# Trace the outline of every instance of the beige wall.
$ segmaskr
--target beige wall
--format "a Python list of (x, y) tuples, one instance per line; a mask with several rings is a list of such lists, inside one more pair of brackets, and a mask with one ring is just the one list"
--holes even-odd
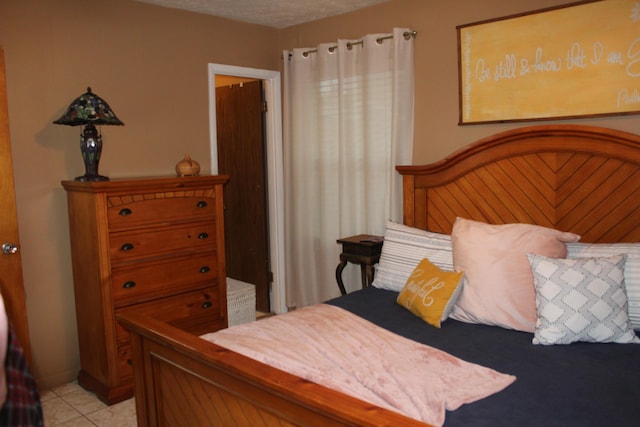
[(59, 181), (84, 174), (79, 147), (80, 129), (50, 123), (59, 117), (70, 102), (90, 85), (95, 93), (105, 98), (126, 126), (101, 128), (105, 144), (99, 171), (111, 177), (165, 175), (174, 174), (174, 165), (188, 153), (201, 163), (204, 172), (210, 171), (207, 63), (214, 63), (277, 70), (280, 64), (276, 30), (127, 0), (1, 0), (0, 5), (0, 44), (4, 47), (7, 72), (10, 123), (23, 262), (35, 373), (43, 386), (56, 385), (76, 377), (79, 364), (65, 194)]
[[(56, 385), (74, 378), (79, 368), (65, 194), (58, 182), (84, 173), (78, 145), (79, 129), (50, 124), (61, 114), (68, 103), (90, 85), (96, 93), (106, 99), (126, 125), (122, 127), (103, 127), (104, 151), (100, 172), (112, 177), (172, 174), (174, 165), (187, 151), (201, 163), (204, 172), (210, 171), (207, 72), (208, 62), (274, 70), (280, 68), (280, 50), (314, 45), (342, 38), (357, 38), (367, 33), (388, 32), (394, 27), (410, 27), (418, 32), (415, 49), (416, 101), (414, 163), (432, 162), (481, 137), (520, 125), (516, 124), (458, 126), (456, 25), (567, 3), (563, 0), (394, 0), (365, 10), (277, 31), (272, 29), (125, 0), (1, 0), (0, 5), (0, 44), (4, 47), (7, 70), (10, 123), (25, 281), (36, 375), (44, 386)], [(600, 125), (640, 133), (639, 116), (609, 118), (572, 120), (577, 123)]]

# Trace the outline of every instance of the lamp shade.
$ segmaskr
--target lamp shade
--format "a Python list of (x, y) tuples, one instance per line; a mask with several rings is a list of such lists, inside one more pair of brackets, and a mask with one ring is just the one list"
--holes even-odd
[(107, 102), (92, 92), (89, 86), (86, 92), (72, 101), (67, 110), (61, 117), (53, 122), (55, 124), (74, 126), (91, 124), (96, 125), (124, 125), (124, 123), (118, 119), (107, 103)]
[(72, 101), (65, 114), (52, 123), (71, 126), (85, 125), (80, 137), (80, 147), (85, 167), (85, 175), (74, 178), (79, 181), (109, 181), (108, 177), (98, 174), (98, 167), (102, 150), (102, 137), (95, 125), (125, 125), (117, 117), (106, 102), (101, 98), (93, 93), (88, 86), (87, 92)]

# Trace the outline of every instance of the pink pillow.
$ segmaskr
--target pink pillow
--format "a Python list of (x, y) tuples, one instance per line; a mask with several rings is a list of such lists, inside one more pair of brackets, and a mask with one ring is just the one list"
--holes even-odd
[(465, 281), (461, 295), (453, 309), (450, 317), (464, 322), (485, 324), (529, 332), (534, 332), (536, 320), (535, 291), (532, 271), (527, 257), (528, 253), (556, 258), (566, 258), (567, 251), (565, 243), (578, 241), (581, 236), (540, 226), (525, 224), (492, 225), (461, 218), (457, 218), (453, 225), (452, 238), (454, 270), (465, 274)]

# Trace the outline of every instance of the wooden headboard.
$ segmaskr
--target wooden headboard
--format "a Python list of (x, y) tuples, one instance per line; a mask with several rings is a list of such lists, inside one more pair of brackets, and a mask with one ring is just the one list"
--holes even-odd
[(545, 125), (519, 128), (482, 139), (436, 163), (424, 166), (400, 166), (396, 168), (403, 177), (403, 222), (409, 226), (450, 234), (456, 216), (497, 224), (518, 222), (536, 224), (581, 234), (583, 242), (623, 242), (640, 241), (640, 136), (620, 131), (590, 126), (568, 125)]

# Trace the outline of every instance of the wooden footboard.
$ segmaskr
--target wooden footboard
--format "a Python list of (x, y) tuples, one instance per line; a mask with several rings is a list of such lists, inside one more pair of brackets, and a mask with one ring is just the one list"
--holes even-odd
[(278, 370), (206, 341), (153, 318), (127, 313), (118, 319), (130, 331), (133, 356), (137, 418), (139, 426), (305, 426), (426, 426), (419, 422)]

